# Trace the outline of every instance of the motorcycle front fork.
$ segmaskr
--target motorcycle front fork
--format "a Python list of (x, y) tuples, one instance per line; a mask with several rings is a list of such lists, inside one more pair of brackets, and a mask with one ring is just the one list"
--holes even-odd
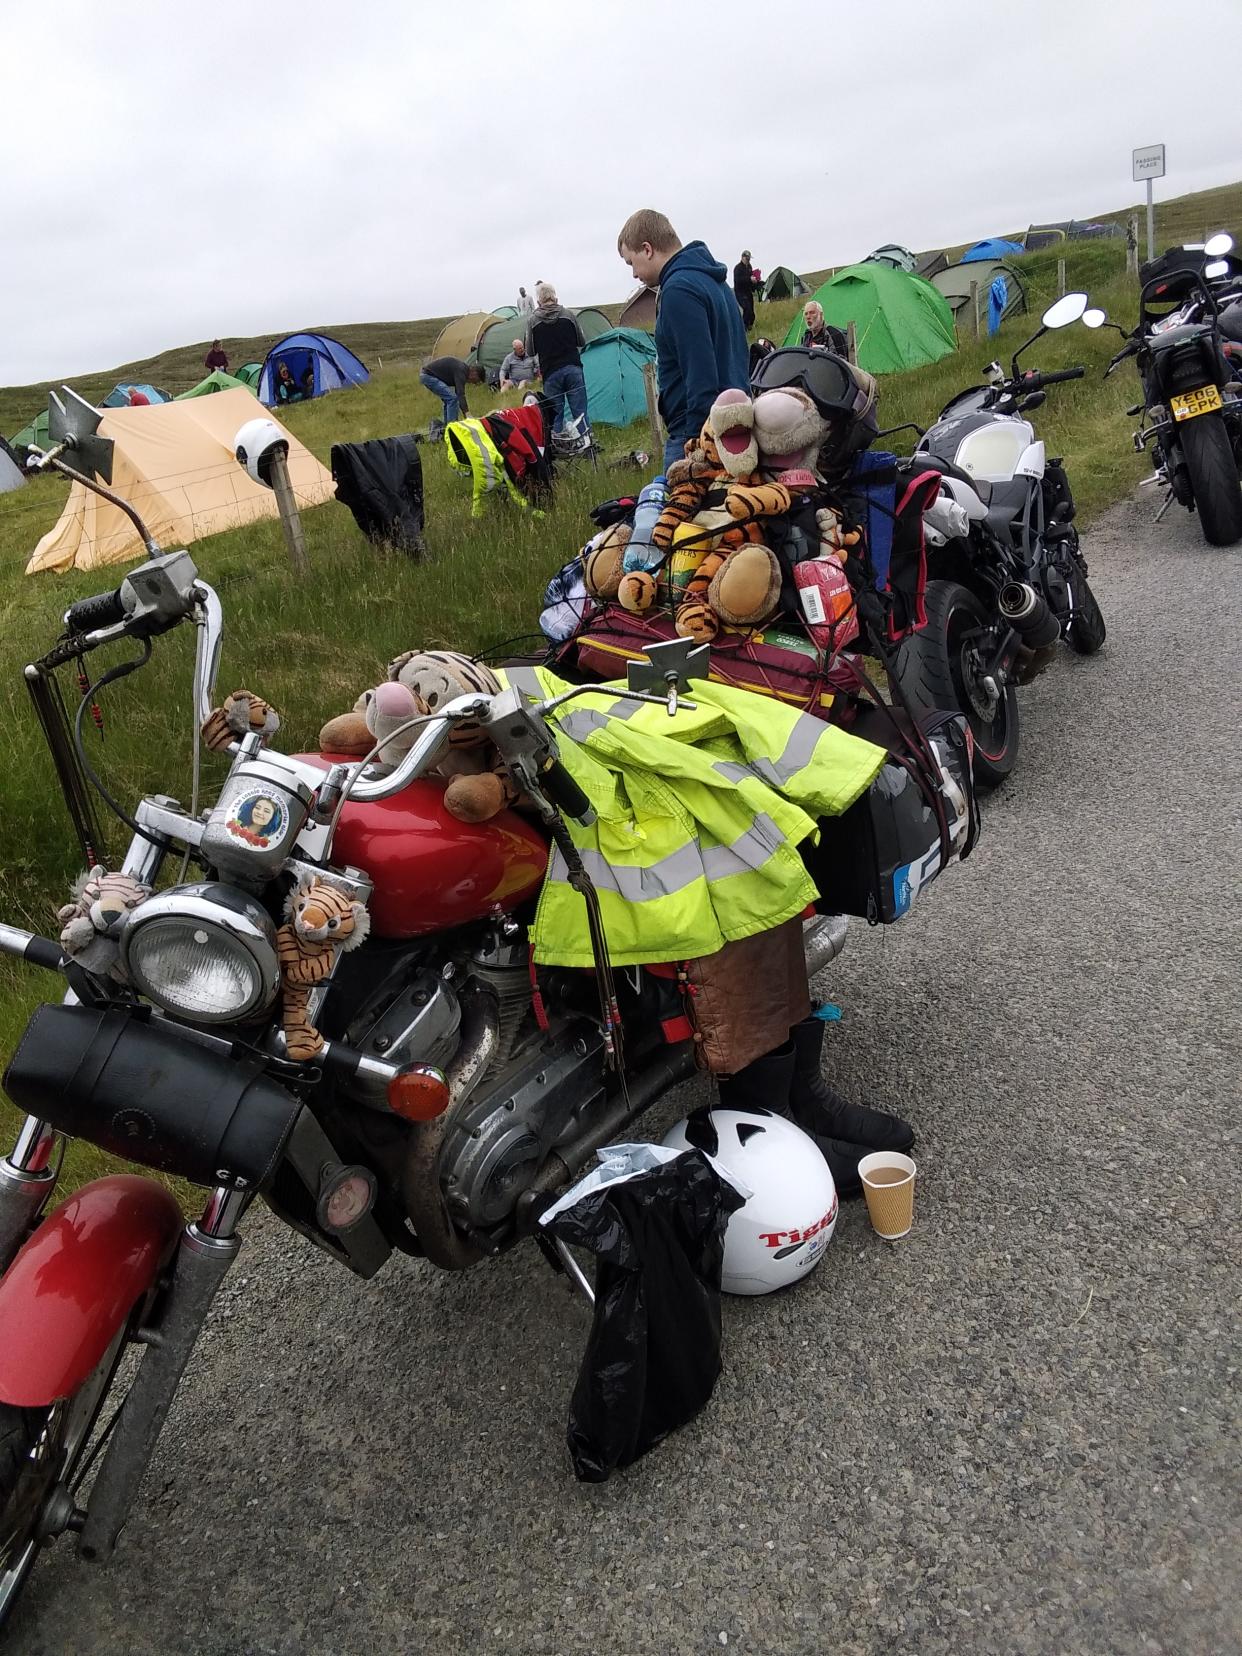
[(49, 1124), (33, 1116), (26, 1116), (13, 1149), (6, 1158), (0, 1159), (0, 1273), (4, 1270), (42, 1211), (55, 1186), (59, 1169), (58, 1148), (61, 1137)]
[[(113, 1428), (85, 1513), (65, 1501), (53, 1534), (69, 1527), (79, 1531), (78, 1548), (81, 1557), (98, 1562), (110, 1557), (138, 1491), (183, 1372), (218, 1289), (241, 1247), (238, 1225), (256, 1192), (242, 1180), (231, 1180), (211, 1189), (200, 1217), (184, 1227), (150, 1326), (138, 1327), (133, 1339), (147, 1348)], [(10, 1155), (0, 1161), (0, 1272), (5, 1268), (35, 1224), (57, 1181), (61, 1135), (45, 1121), (27, 1116)]]

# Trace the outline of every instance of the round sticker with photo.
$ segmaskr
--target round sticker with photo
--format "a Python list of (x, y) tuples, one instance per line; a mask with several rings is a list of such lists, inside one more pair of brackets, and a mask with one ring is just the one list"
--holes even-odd
[(231, 835), (261, 849), (279, 841), (286, 825), (286, 809), (284, 803), (265, 792), (253, 792), (231, 803), (225, 818), (225, 826)]

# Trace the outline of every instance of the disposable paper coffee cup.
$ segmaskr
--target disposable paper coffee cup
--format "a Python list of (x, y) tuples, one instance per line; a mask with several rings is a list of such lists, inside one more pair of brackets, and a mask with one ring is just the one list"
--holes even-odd
[(858, 1167), (870, 1220), (875, 1231), (886, 1240), (897, 1240), (907, 1235), (912, 1227), (914, 1191), (917, 1166), (913, 1159), (901, 1153), (882, 1151), (869, 1154), (860, 1159)]

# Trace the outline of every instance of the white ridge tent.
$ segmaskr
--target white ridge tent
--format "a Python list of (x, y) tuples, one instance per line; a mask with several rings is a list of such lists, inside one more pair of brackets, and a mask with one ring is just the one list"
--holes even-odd
[[(237, 388), (207, 396), (153, 406), (106, 410), (98, 434), (114, 440), (112, 488), (133, 505), (158, 543), (167, 550), (264, 518), (279, 516), (275, 493), (254, 481), (233, 456), (235, 434), (249, 419), (272, 417), (249, 389)], [(58, 522), (39, 542), (26, 567), (27, 575), (46, 570), (88, 569), (145, 557), (146, 550), (128, 515), (79, 483), (74, 483)], [(296, 438), (284, 431), (289, 444), (288, 467), (295, 498), (301, 507), (317, 505), (334, 496), (332, 476)]]

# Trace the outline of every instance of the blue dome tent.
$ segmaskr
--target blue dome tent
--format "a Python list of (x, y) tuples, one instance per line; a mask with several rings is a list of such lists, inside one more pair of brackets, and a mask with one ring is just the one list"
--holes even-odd
[(269, 351), (263, 363), (257, 389), (259, 400), (269, 407), (278, 406), (276, 383), (279, 363), (286, 363), (300, 394), (295, 400), (303, 400), (369, 380), (369, 372), (361, 361), (341, 343), (323, 334), (300, 333), (284, 338)]
[(1009, 256), (1024, 253), (1024, 248), (1019, 242), (1001, 238), (993, 238), (978, 242), (961, 254), (960, 264), (988, 260), (1002, 260)]

